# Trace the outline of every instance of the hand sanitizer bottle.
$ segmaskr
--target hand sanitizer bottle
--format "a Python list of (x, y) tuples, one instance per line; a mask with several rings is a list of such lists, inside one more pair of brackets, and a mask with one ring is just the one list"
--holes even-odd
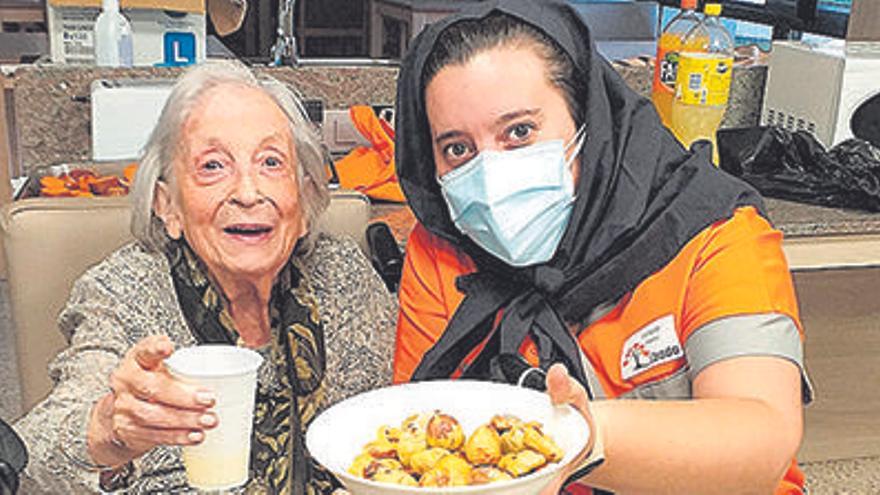
[(131, 26), (126, 18), (119, 11), (119, 0), (102, 0), (103, 9), (96, 22), (94, 30), (94, 40), (96, 64), (100, 66), (113, 67), (131, 67), (133, 63), (133, 51)]

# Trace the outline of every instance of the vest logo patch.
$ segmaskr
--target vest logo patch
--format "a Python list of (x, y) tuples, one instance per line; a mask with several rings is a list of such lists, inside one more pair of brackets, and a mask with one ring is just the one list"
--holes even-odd
[(652, 322), (636, 332), (626, 340), (621, 357), (621, 372), (623, 380), (628, 380), (641, 373), (664, 363), (678, 359), (684, 354), (676, 332), (673, 315), (667, 315)]

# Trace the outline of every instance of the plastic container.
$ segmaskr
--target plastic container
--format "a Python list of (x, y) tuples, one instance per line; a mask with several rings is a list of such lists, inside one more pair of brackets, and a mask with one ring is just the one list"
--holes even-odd
[(119, 0), (102, 0), (102, 12), (97, 18), (94, 30), (95, 59), (98, 66), (115, 67), (131, 67), (133, 63), (133, 53), (132, 30), (129, 22), (121, 13), (119, 9)]
[(688, 147), (697, 140), (709, 140), (713, 146), (713, 161), (718, 165), (718, 155), (716, 133), (725, 113), (729, 98), (733, 68), (735, 43), (733, 38), (720, 22), (721, 4), (707, 4), (705, 10), (706, 16), (702, 23), (693, 29), (686, 37), (684, 43), (685, 47), (694, 46), (694, 50), (685, 49), (680, 53), (675, 96), (672, 106), (670, 127), (682, 144)]
[[(652, 90), (652, 99), (664, 125), (670, 126), (671, 108), (675, 93), (675, 87), (679, 54), (684, 47), (685, 38), (701, 21), (696, 11), (697, 0), (682, 0), (681, 5), (682, 11), (669, 22), (658, 40), (654, 71)], [(694, 50), (695, 46), (688, 49)]]
[(205, 431), (204, 441), (198, 445), (182, 447), (182, 455), (189, 485), (206, 491), (225, 490), (244, 485), (248, 479), (257, 373), (263, 359), (259, 354), (249, 349), (228, 345), (202, 345), (193, 347), (181, 348), (165, 360), (165, 365), (174, 377), (184, 382), (199, 385), (213, 390), (216, 396), (216, 403), (213, 410), (218, 420), (217, 427)]

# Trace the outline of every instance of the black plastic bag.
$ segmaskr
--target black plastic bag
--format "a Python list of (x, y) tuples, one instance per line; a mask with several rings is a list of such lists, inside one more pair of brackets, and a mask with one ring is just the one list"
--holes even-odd
[(719, 130), (718, 135), (720, 165), (722, 169), (742, 178), (754, 186), (765, 196), (824, 206), (854, 208), (872, 211), (880, 211), (880, 149), (863, 140), (853, 139), (842, 142), (828, 151), (809, 133), (804, 131), (790, 132), (778, 127), (754, 127), (752, 128)]
[(2, 420), (0, 420), (0, 495), (15, 494), (18, 488), (19, 482), (19, 475), (27, 463), (28, 457), (24, 443), (11, 427)]

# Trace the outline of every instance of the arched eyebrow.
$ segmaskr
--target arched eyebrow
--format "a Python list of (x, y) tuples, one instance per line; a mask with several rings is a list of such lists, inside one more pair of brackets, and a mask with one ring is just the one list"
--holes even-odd
[(267, 136), (260, 141), (259, 146), (262, 147), (272, 142), (283, 142), (285, 137), (283, 133), (279, 132), (276, 132), (268, 136)]
[[(255, 158), (268, 147), (278, 153), (280, 153), (284, 162), (296, 158), (295, 150), (285, 149), (285, 135), (280, 132), (276, 132), (262, 139), (254, 151), (254, 158)], [(291, 143), (291, 147), (295, 148), (295, 144)]]
[(542, 111), (540, 107), (534, 108), (517, 110), (505, 113), (498, 117), (495, 122), (495, 126), (500, 126), (506, 123), (520, 118), (525, 116), (529, 116), (536, 117), (541, 115)]
[(446, 131), (442, 133), (435, 137), (435, 142), (438, 143), (442, 142), (442, 141), (457, 137), (466, 136), (466, 133), (458, 130), (449, 130), (451, 131)]
[[(494, 123), (494, 127), (501, 127), (508, 122), (513, 121), (526, 116), (539, 117), (543, 114), (541, 107), (535, 107), (537, 108), (522, 109), (509, 112), (503, 114), (496, 119)], [(445, 140), (466, 135), (464, 132), (457, 130), (450, 130), (441, 133), (434, 138), (435, 143), (439, 143)]]
[(197, 153), (194, 156), (197, 158), (207, 153), (214, 152), (220, 153), (229, 156), (230, 154), (226, 145), (223, 141), (214, 137), (212, 137), (207, 139), (205, 144), (199, 148)]

